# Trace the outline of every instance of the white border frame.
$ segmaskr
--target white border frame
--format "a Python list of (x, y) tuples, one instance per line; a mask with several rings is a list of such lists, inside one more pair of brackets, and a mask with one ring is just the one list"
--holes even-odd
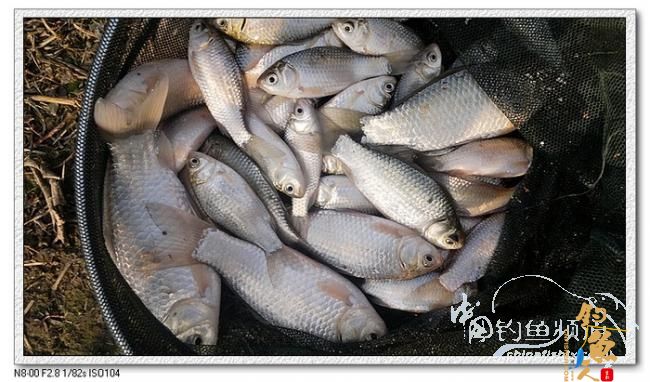
[[(15, 97), (15, 167), (14, 171), (15, 193), (15, 214), (14, 269), (15, 306), (14, 315), (15, 332), (14, 363), (22, 365), (89, 365), (94, 364), (117, 365), (278, 365), (303, 365), (400, 364), (404, 365), (455, 364), (564, 365), (564, 357), (424, 356), (173, 356), (24, 356), (23, 341), (23, 117), (23, 18), (30, 17), (232, 17), (246, 16), (251, 17), (476, 17), (624, 17), (626, 21), (626, 304), (627, 308), (626, 326), (632, 329), (637, 322), (636, 289), (636, 246), (637, 242), (636, 221), (636, 50), (636, 13), (634, 9), (254, 9), (55, 9), (16, 9), (14, 21), (15, 39), (15, 70), (14, 75)], [(636, 330), (629, 330), (626, 342), (627, 355), (618, 357), (615, 365), (636, 365)]]

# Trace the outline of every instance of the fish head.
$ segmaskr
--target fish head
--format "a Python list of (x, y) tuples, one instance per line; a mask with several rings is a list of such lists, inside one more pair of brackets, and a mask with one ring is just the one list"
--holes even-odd
[(286, 62), (280, 61), (265, 71), (258, 79), (257, 83), (259, 88), (270, 94), (289, 96), (294, 90), (299, 88), (299, 77), (298, 73), (294, 67)]
[(384, 322), (369, 304), (360, 306), (356, 305), (345, 311), (338, 321), (338, 333), (341, 342), (356, 342), (373, 340), (383, 336), (388, 332)]
[(396, 88), (396, 81), (395, 77), (389, 76), (382, 76), (377, 78), (375, 83), (373, 84), (372, 91), (368, 92), (369, 102), (373, 105), (380, 109), (382, 109), (386, 106), (393, 95)]
[(300, 134), (313, 134), (318, 132), (317, 130), (318, 124), (314, 123), (317, 118), (316, 111), (312, 103), (309, 99), (299, 99), (295, 104), (293, 111), (289, 118), (287, 128), (291, 129)]
[(441, 248), (452, 250), (461, 248), (463, 245), (465, 240), (465, 236), (461, 228), (459, 228), (459, 224), (455, 224), (456, 219), (447, 218), (443, 220), (435, 222), (425, 229), (423, 236), (430, 242)]
[(198, 152), (192, 152), (188, 155), (187, 164), (187, 169), (190, 181), (192, 185), (198, 185), (206, 182), (214, 172), (219, 163), (213, 158), (205, 154)]
[(433, 43), (422, 51), (420, 55), (416, 61), (415, 65), (417, 73), (423, 78), (426, 79), (439, 75), (441, 71), (442, 67), (442, 54), (439, 47), (437, 43)]
[(306, 190), (304, 176), (301, 172), (291, 168), (284, 167), (280, 167), (275, 177), (276, 181), (274, 185), (276, 188), (285, 194), (293, 198), (300, 198), (304, 196)]
[(217, 18), (212, 21), (212, 25), (216, 28), (223, 33), (232, 37), (237, 38), (242, 29), (245, 22), (245, 18)]
[(213, 34), (205, 23), (197, 19), (192, 25), (190, 29), (189, 47), (190, 51), (199, 51), (207, 48), (212, 42), (214, 38)]
[(348, 19), (335, 22), (332, 26), (337, 36), (348, 46), (354, 50), (362, 50), (370, 36), (370, 29), (368, 21), (364, 19)]
[(217, 341), (219, 307), (214, 305), (209, 304), (198, 298), (190, 298), (181, 300), (173, 304), (163, 319), (163, 323), (170, 329), (175, 336), (185, 343), (193, 345), (215, 345)]
[(421, 271), (430, 271), (439, 268), (443, 263), (446, 257), (441, 251), (429, 243), (420, 236), (406, 236), (401, 239), (398, 249), (398, 255), (401, 263), (405, 271), (415, 274), (421, 274)]

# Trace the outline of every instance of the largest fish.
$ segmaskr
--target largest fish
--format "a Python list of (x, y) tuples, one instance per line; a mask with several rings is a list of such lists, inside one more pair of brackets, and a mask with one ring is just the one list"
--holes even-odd
[(113, 165), (109, 168), (106, 202), (108, 225), (112, 230), (107, 235), (116, 265), (130, 286), (147, 308), (181, 340), (193, 344), (215, 344), (217, 339), (220, 293), (220, 280), (216, 272), (209, 267), (194, 260), (191, 255), (203, 232), (210, 225), (195, 217), (186, 191), (172, 169), (173, 152), (167, 152), (157, 144), (155, 133), (168, 97), (169, 79), (161, 70), (152, 70), (143, 75), (127, 76), (107, 95), (103, 105), (95, 109), (95, 119), (99, 130), (108, 141)]
[(393, 109), (376, 116), (368, 116), (361, 119), (362, 128), (367, 143), (379, 145), (402, 145), (418, 151), (438, 150), (474, 140), (488, 138), (506, 134), (514, 130), (514, 126), (481, 88), (467, 70), (460, 70), (428, 86)]

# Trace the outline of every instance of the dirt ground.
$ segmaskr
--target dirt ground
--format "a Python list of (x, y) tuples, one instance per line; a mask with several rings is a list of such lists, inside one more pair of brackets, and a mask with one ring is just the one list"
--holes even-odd
[(80, 251), (73, 197), (72, 172), (77, 118), (83, 95), (86, 78), (105, 23), (105, 19), (47, 19), (24, 19), (24, 22), (24, 210), (24, 339), (25, 355), (95, 355), (118, 354), (118, 350), (104, 326), (98, 306), (93, 295)]

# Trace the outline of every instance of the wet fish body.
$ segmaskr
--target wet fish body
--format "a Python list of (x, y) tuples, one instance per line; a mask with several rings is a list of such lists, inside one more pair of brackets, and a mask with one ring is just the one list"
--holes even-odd
[(329, 27), (335, 19), (318, 18), (218, 18), (211, 21), (212, 25), (229, 36), (239, 41), (250, 44), (275, 45), (300, 40), (313, 36)]
[(408, 280), (392, 280), (388, 279), (380, 280), (367, 279), (361, 285), (361, 289), (368, 295), (370, 300), (376, 304), (390, 308), (417, 313), (423, 313), (438, 309), (445, 308), (460, 302), (462, 298), (462, 292), (468, 295), (472, 293), (469, 287), (462, 287), (453, 292), (449, 291), (443, 287), (439, 280), (440, 274), (433, 272)]
[(343, 43), (339, 40), (331, 29), (329, 29), (313, 37), (306, 40), (287, 44), (274, 47), (268, 51), (260, 58), (254, 66), (244, 71), (244, 77), (248, 87), (253, 87), (257, 86), (257, 80), (264, 72), (274, 64), (283, 58), (294, 53), (311, 48), (328, 46), (335, 47), (342, 47)]
[(519, 139), (505, 137), (507, 138), (496, 138), (472, 142), (463, 145), (446, 154), (440, 155), (419, 155), (417, 162), (428, 171), (445, 172), (457, 176), (478, 176), (504, 178), (518, 177), (526, 173), (532, 161), (533, 149), (524, 141)]
[(308, 229), (305, 238), (319, 259), (344, 273), (363, 278), (373, 278), (409, 279), (434, 270), (441, 266), (447, 254), (439, 250), (425, 240), (416, 232), (404, 226), (383, 218), (351, 211), (320, 210), (310, 214)]
[(436, 43), (432, 43), (414, 57), (413, 61), (409, 65), (405, 72), (400, 79), (392, 101), (392, 105), (398, 105), (415, 93), (439, 75), (442, 69), (442, 55), (439, 47)]
[(214, 129), (217, 124), (209, 111), (206, 107), (201, 107), (186, 112), (182, 114), (170, 121), (163, 122), (164, 126), (161, 129), (171, 145), (173, 152), (173, 163), (172, 167), (175, 172), (178, 172), (186, 165), (187, 157), (192, 151), (196, 151), (203, 143)]
[(463, 234), (454, 211), (453, 202), (447, 193), (432, 179), (417, 170), (398, 160), (385, 154), (370, 150), (355, 142), (348, 135), (343, 135), (337, 141), (331, 153), (343, 162), (346, 174), (363, 194), (384, 215), (399, 223), (416, 230), (430, 242), (442, 248), (453, 249), (461, 247), (463, 242)]
[(331, 175), (321, 177), (316, 200), (315, 206), (323, 209), (338, 210), (343, 210), (348, 209), (370, 214), (376, 214), (379, 212), (373, 204), (364, 196), (347, 176), (343, 175)]
[(505, 214), (501, 213), (490, 216), (474, 227), (467, 240), (466, 244), (463, 248), (452, 255), (452, 264), (440, 275), (440, 283), (450, 291), (455, 291), (463, 284), (475, 281), (484, 276), (497, 247), (505, 219)]
[(364, 56), (346, 49), (333, 47), (317, 47), (297, 52), (285, 57), (266, 70), (258, 79), (258, 86), (268, 93), (293, 98), (316, 98), (335, 94), (354, 83), (368, 78), (390, 74), (392, 70), (387, 59), (383, 57)]
[(192, 193), (203, 212), (215, 222), (240, 238), (257, 245), (265, 251), (270, 252), (278, 249), (283, 245), (272, 227), (272, 220), (265, 206), (245, 180), (235, 171), (225, 164), (205, 154), (194, 152), (189, 155), (188, 168)]
[(473, 181), (460, 178), (441, 173), (430, 173), (431, 177), (441, 186), (445, 188), (452, 198), (457, 212), (459, 216), (471, 217), (485, 215), (499, 210), (507, 205), (515, 191), (516, 187), (507, 188), (478, 181)]
[(365, 19), (355, 19), (341, 20), (334, 23), (332, 27), (339, 38), (352, 50), (359, 53), (369, 55), (382, 55), (387, 57), (394, 68), (394, 74), (402, 74), (411, 60), (424, 46), (420, 37), (407, 27), (393, 20), (378, 18), (367, 18)]
[(220, 123), (238, 146), (242, 147), (253, 136), (247, 129), (244, 117), (244, 105), (245, 99), (241, 74), (234, 57), (224, 40), (218, 33), (210, 30), (200, 22), (193, 24), (190, 30), (190, 40), (188, 50), (188, 58), (192, 75), (200, 88), (206, 104), (216, 121)]
[(361, 122), (367, 143), (383, 145), (403, 145), (418, 151), (428, 151), (441, 149), (480, 139), (484, 139), (506, 134), (515, 130), (514, 126), (497, 107), (466, 70), (463, 70), (452, 74), (428, 86), (395, 108), (379, 115), (364, 117)]
[(205, 262), (216, 268), (230, 287), (259, 314), (272, 325), (298, 330), (335, 342), (352, 342), (375, 339), (386, 334), (386, 326), (362, 293), (349, 281), (327, 267), (286, 246), (277, 251), (267, 254), (258, 247), (235, 238), (217, 230), (213, 230), (207, 234), (195, 251), (194, 256), (197, 260)]
[(265, 206), (273, 219), (279, 237), (286, 243), (292, 245), (299, 245), (302, 241), (287, 220), (287, 212), (281, 199), (273, 185), (268, 182), (260, 167), (230, 140), (218, 134), (212, 134), (202, 146), (201, 151), (228, 165), (244, 178), (254, 191)]
[(263, 172), (271, 182), (277, 190), (286, 194), (291, 197), (298, 198), (304, 196), (306, 185), (305, 179), (298, 161), (295, 155), (285, 142), (269, 127), (258, 117), (252, 111), (248, 111), (246, 116), (248, 126), (254, 137), (243, 148), (244, 152), (248, 155), (259, 165)]

